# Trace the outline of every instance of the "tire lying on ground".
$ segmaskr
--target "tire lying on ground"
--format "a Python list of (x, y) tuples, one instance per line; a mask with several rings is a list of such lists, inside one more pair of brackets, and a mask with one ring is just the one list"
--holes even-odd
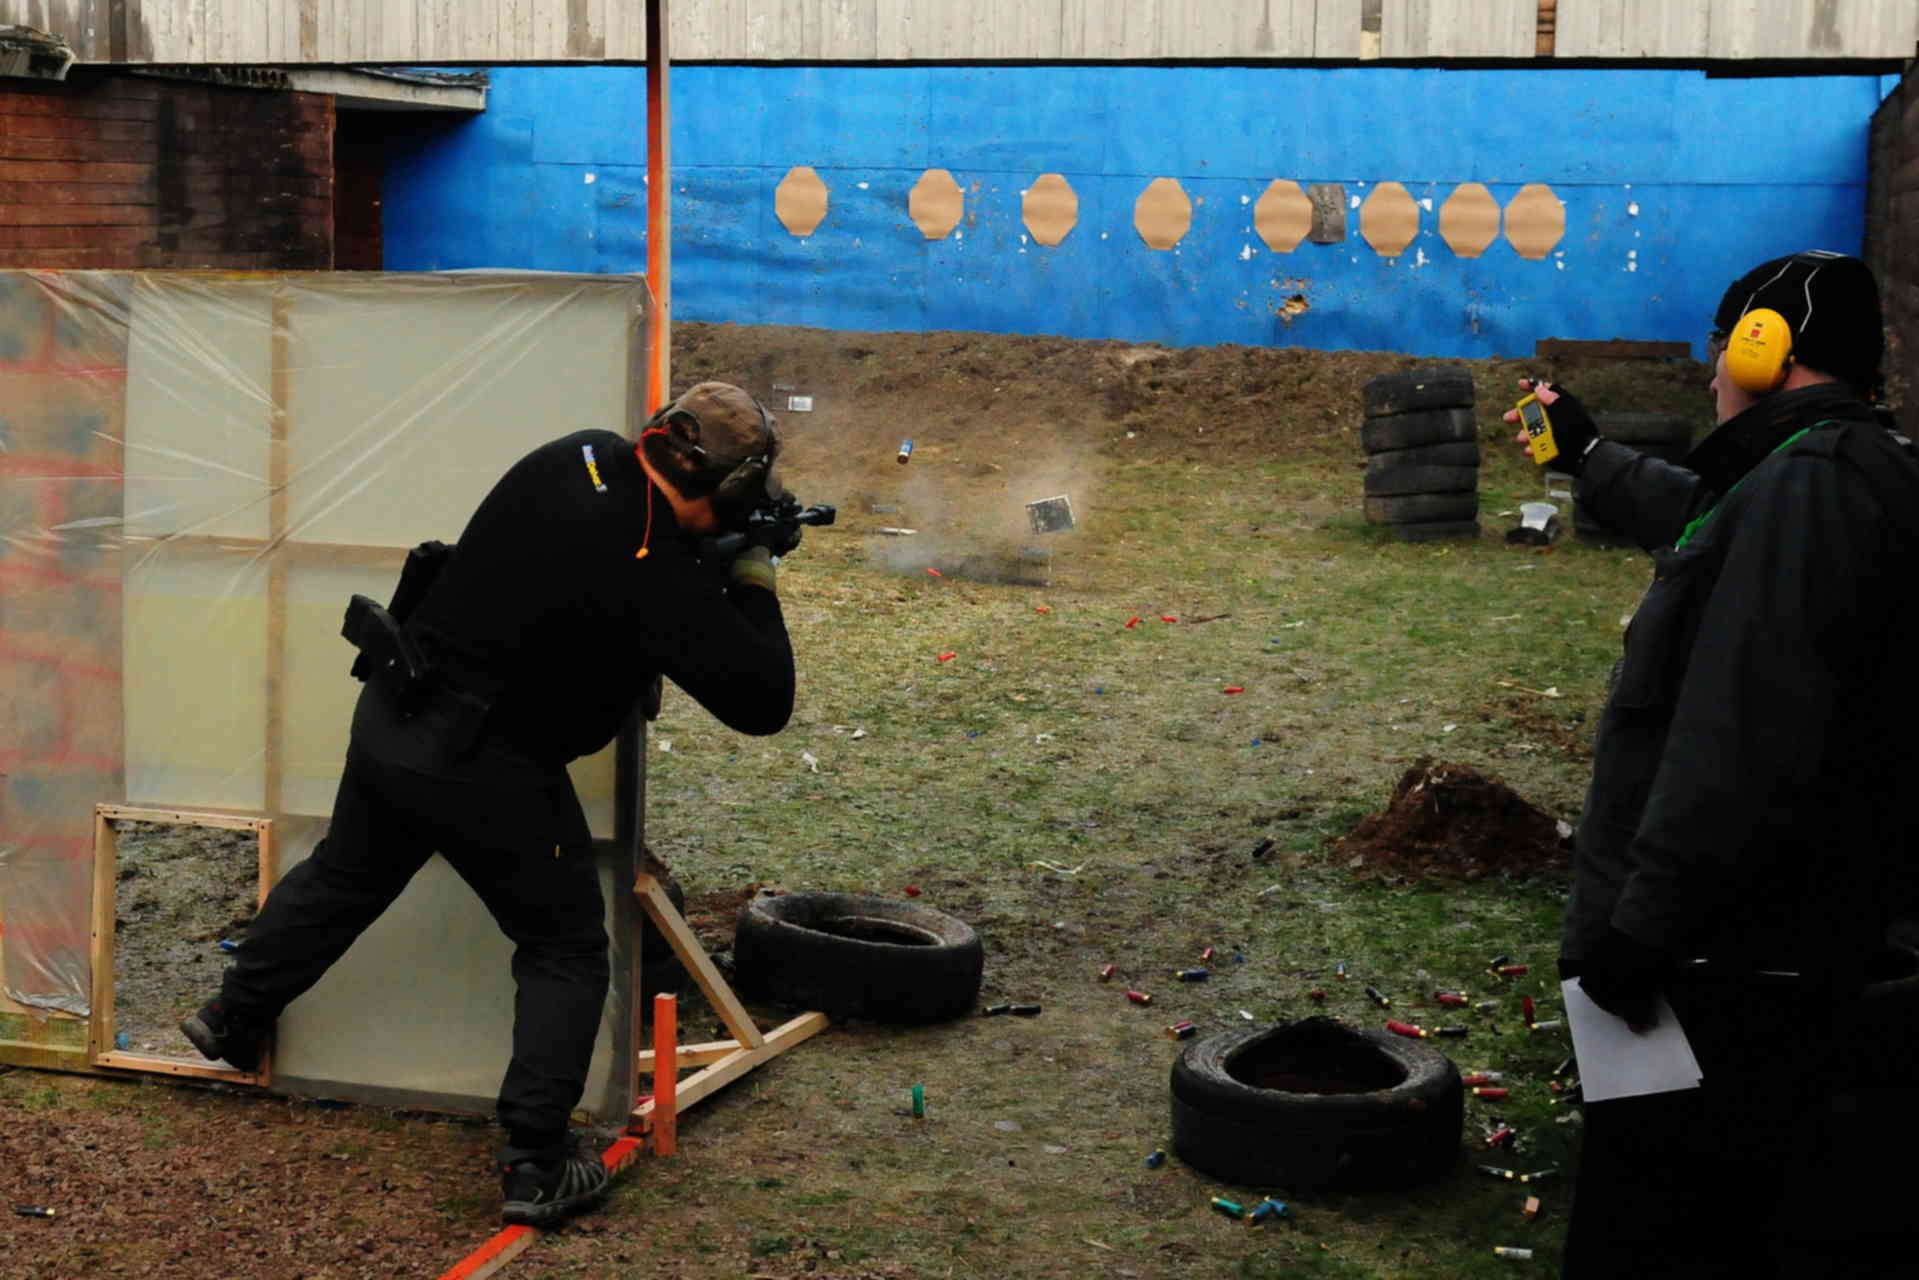
[(977, 933), (964, 921), (918, 904), (865, 895), (805, 892), (755, 898), (740, 909), (734, 940), (735, 982), (743, 993), (836, 1016), (906, 1024), (934, 1022), (966, 1015), (975, 1005), (983, 975), (983, 948)]
[(1407, 1187), (1442, 1178), (1459, 1156), (1464, 1117), (1464, 1089), (1455, 1064), (1432, 1047), (1379, 1030), (1354, 1028), (1331, 1018), (1317, 1017), (1277, 1027), (1233, 1030), (1188, 1043), (1171, 1070), (1173, 1149), (1189, 1166), (1228, 1183), (1300, 1191), (1318, 1188), (1374, 1189)]

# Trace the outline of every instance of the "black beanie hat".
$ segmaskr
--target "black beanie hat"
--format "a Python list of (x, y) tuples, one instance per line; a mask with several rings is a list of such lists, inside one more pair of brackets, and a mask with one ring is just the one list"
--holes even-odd
[(1876, 390), (1885, 346), (1882, 311), (1877, 286), (1869, 268), (1859, 258), (1823, 251), (1811, 251), (1766, 261), (1729, 286), (1714, 316), (1715, 335), (1728, 335), (1744, 313), (1764, 307), (1780, 313), (1792, 330), (1794, 362), (1845, 380), (1864, 396)]

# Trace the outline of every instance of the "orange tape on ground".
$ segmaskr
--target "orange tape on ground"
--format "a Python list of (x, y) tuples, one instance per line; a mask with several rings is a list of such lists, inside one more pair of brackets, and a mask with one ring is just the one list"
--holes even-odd
[[(532, 1244), (539, 1233), (535, 1228), (522, 1225), (513, 1225), (504, 1228), (488, 1241), (441, 1276), (438, 1280), (479, 1280), (492, 1275)], [(645, 1141), (637, 1137), (622, 1137), (602, 1152), (601, 1161), (610, 1174), (617, 1174), (630, 1165), (645, 1148)]]

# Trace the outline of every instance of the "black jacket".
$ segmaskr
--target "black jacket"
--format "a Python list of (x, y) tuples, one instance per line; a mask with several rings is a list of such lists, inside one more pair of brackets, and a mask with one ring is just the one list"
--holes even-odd
[(534, 758), (558, 764), (599, 750), (611, 741), (656, 672), (672, 680), (730, 728), (749, 734), (774, 734), (788, 722), (794, 700), (795, 666), (776, 595), (754, 585), (724, 587), (695, 560), (695, 540), (679, 528), (669, 501), (651, 485), (630, 442), (612, 432), (587, 429), (539, 447), (515, 464), (487, 495), (460, 536), (455, 553), (407, 624), (456, 682), (493, 703), (487, 731), (498, 732)]
[(1594, 771), (1577, 838), (1575, 881), (1561, 953), (1573, 965), (1607, 925), (1680, 956), (1823, 974), (1849, 986), (1890, 919), (1910, 906), (1919, 681), (1910, 668), (1919, 580), (1919, 463), (1864, 405), (1832, 383), (1773, 395), (1716, 431), (1679, 467), (1604, 441), (1592, 450), (1578, 480), (1578, 498), (1605, 524), (1629, 532), (1655, 556), (1655, 578), (1632, 619), (1596, 739)]

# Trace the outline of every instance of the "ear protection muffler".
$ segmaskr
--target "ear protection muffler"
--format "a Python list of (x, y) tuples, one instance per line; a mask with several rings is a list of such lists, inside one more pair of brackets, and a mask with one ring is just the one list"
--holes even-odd
[(1725, 349), (1726, 371), (1735, 385), (1750, 393), (1764, 395), (1778, 390), (1787, 379), (1792, 363), (1793, 333), (1790, 325), (1780, 313), (1770, 308), (1759, 308), (1743, 314), (1727, 338)]
[[(762, 430), (767, 446), (760, 452), (741, 459), (731, 466), (712, 491), (717, 510), (745, 512), (760, 504), (767, 495), (768, 477), (779, 451), (778, 434), (764, 406), (759, 406)], [(723, 464), (700, 443), (704, 428), (697, 414), (683, 404), (684, 396), (655, 412), (642, 431), (642, 438), (656, 434), (662, 435), (688, 472), (712, 471)]]
[(1750, 393), (1765, 396), (1782, 388), (1792, 369), (1795, 334), (1792, 325), (1775, 309), (1752, 305), (1763, 292), (1796, 266), (1812, 266), (1801, 287), (1806, 306), (1801, 328), (1811, 325), (1814, 309), (1811, 283), (1827, 263), (1843, 256), (1830, 251), (1816, 250), (1794, 254), (1771, 278), (1752, 292), (1737, 323), (1727, 335), (1725, 349), (1727, 374), (1736, 385)]

